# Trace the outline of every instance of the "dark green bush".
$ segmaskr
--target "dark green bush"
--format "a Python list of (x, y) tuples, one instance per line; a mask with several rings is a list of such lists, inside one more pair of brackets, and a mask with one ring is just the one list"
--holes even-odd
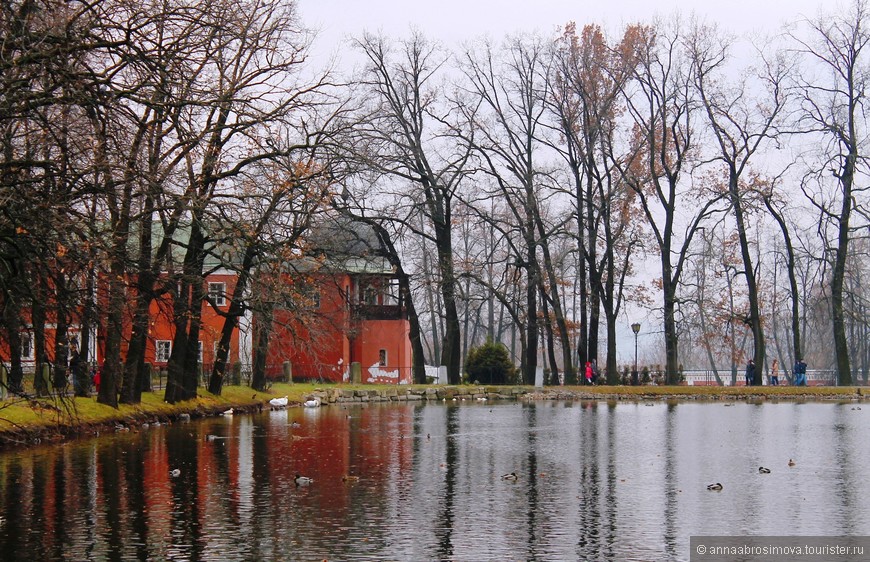
[(466, 358), (465, 365), (468, 380), (477, 381), (484, 384), (506, 384), (513, 381), (515, 374), (515, 368), (510, 359), (508, 351), (504, 345), (489, 340), (478, 347), (471, 347)]

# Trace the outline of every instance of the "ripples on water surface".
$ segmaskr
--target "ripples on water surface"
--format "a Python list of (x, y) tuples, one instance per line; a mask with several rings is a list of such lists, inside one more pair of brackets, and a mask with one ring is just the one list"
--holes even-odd
[[(143, 431), (0, 454), (0, 560), (582, 560), (688, 560), (690, 535), (870, 535), (870, 488), (868, 484), (870, 407), (860, 411), (852, 404), (806, 403), (723, 404), (715, 403), (543, 402), (453, 405), (391, 404), (289, 410), (148, 428)], [(311, 486), (296, 487), (296, 472), (314, 478)], [(712, 481), (724, 484), (721, 493), (705, 490)], [(520, 475), (516, 482), (500, 479), (512, 471)], [(758, 466), (770, 467), (771, 474), (759, 475)], [(359, 477), (359, 481), (342, 481), (347, 474)]]

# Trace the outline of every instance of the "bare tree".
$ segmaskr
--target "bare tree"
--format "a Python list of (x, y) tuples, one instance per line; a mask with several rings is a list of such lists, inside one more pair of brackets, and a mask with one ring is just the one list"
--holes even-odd
[(628, 27), (620, 41), (611, 46), (600, 27), (592, 25), (585, 26), (579, 36), (571, 23), (557, 44), (557, 65), (554, 70), (551, 109), (556, 119), (560, 141), (550, 143), (566, 158), (573, 186), (578, 249), (582, 257), (581, 279), (588, 277), (589, 309), (587, 322), (585, 294), (581, 294), (580, 359), (594, 360), (598, 352), (598, 320), (603, 309), (607, 334), (607, 381), (615, 384), (618, 380), (616, 360), (616, 324), (624, 296), (625, 281), (631, 270), (631, 256), (640, 244), (639, 230), (633, 228), (635, 199), (626, 171), (632, 161), (634, 147), (619, 135), (624, 128), (619, 119), (625, 110), (623, 92), (631, 78), (637, 63), (636, 44), (642, 37), (637, 27)]
[(785, 267), (790, 289), (791, 317), (792, 352), (795, 359), (804, 357), (801, 334), (800, 295), (798, 288), (797, 267), (797, 259), (790, 227), (780, 203), (774, 201), (772, 191), (762, 193), (763, 201), (768, 211), (777, 223), (783, 238), (785, 254)]
[(660, 259), (665, 353), (665, 376), (668, 385), (678, 383), (680, 362), (677, 327), (678, 291), (693, 238), (699, 226), (710, 213), (719, 197), (693, 187), (687, 177), (697, 160), (695, 121), (700, 108), (693, 88), (690, 61), (685, 52), (680, 32), (683, 27), (679, 19), (669, 23), (633, 30), (638, 36), (633, 78), (625, 90), (627, 107), (636, 128), (636, 155), (628, 167), (621, 171), (637, 194)]
[(200, 86), (201, 106), (190, 105), (191, 112), (179, 126), (179, 134), (184, 142), (195, 143), (198, 149), (186, 154), (187, 183), (191, 188), (189, 202), (190, 230), (175, 296), (175, 333), (168, 368), (166, 400), (171, 403), (192, 398), (196, 395), (196, 373), (202, 304), (204, 296), (203, 268), (208, 250), (216, 242), (210, 238), (207, 224), (212, 206), (225, 189), (231, 190), (235, 184), (231, 180), (255, 163), (278, 157), (286, 152), (285, 147), (273, 141), (268, 128), (293, 117), (294, 110), (322, 85), (321, 81), (306, 82), (298, 80), (309, 39), (298, 23), (294, 3), (251, 1), (231, 10), (217, 9), (225, 6), (219, 5), (204, 18), (211, 32), (211, 43), (201, 64), (209, 69), (203, 74), (210, 79)]
[(786, 99), (784, 84), (789, 69), (784, 58), (777, 52), (768, 60), (762, 60), (761, 71), (753, 86), (759, 89), (757, 93), (752, 90), (748, 81), (749, 73), (744, 73), (743, 78), (727, 81), (731, 86), (726, 86), (727, 64), (729, 60), (729, 43), (713, 28), (697, 25), (687, 42), (696, 87), (714, 140), (715, 149), (713, 159), (723, 166), (726, 177), (726, 189), (736, 225), (743, 263), (743, 274), (747, 284), (749, 304), (749, 314), (747, 321), (753, 333), (755, 372), (753, 384), (762, 385), (761, 367), (765, 357), (765, 341), (760, 308), (756, 265), (753, 259), (748, 236), (747, 203), (749, 164), (764, 142), (770, 138), (783, 115)]
[[(865, 49), (870, 41), (868, 27), (868, 3), (864, 0), (855, 0), (846, 12), (802, 22), (808, 36), (791, 35), (799, 53), (805, 55), (808, 68), (820, 70), (821, 76), (814, 74), (799, 78), (797, 89), (800, 93), (801, 108), (800, 119), (806, 131), (822, 135), (824, 148), (810, 173), (821, 189), (815, 194), (804, 191), (820, 212), (824, 223), (832, 223), (836, 237), (831, 258), (831, 315), (839, 385), (852, 385), (852, 379), (844, 307), (844, 293), (850, 238), (856, 226), (852, 224), (857, 195), (863, 190), (855, 180), (867, 173), (865, 152), (866, 138), (865, 112), (866, 106), (864, 91), (867, 78)], [(828, 173), (836, 179), (838, 191), (835, 197), (824, 197)]]
[(393, 46), (383, 37), (367, 34), (357, 40), (356, 44), (368, 62), (362, 82), (371, 96), (368, 114), (360, 122), (358, 130), (359, 155), (369, 168), (391, 181), (417, 188), (409, 193), (398, 194), (398, 200), (408, 202), (413, 209), (412, 219), (419, 211), (425, 219), (422, 228), (416, 228), (413, 223), (396, 212), (396, 199), (390, 201), (393, 213), (379, 213), (385, 218), (391, 215), (401, 219), (406, 227), (435, 243), (441, 302), (445, 321), (441, 363), (446, 366), (450, 384), (460, 383), (461, 339), (457, 299), (457, 281), (454, 262), (452, 209), (456, 191), (466, 173), (468, 150), (452, 142), (439, 132), (445, 111), (439, 100), (436, 78), (439, 70), (447, 61), (447, 55), (416, 31), (407, 39)]
[[(321, 167), (315, 160), (316, 151), (311, 150), (307, 162), (299, 162), (291, 157), (280, 166), (254, 166), (251, 177), (246, 178), (241, 189), (231, 198), (238, 201), (222, 213), (224, 219), (220, 232), (212, 233), (221, 240), (219, 246), (225, 248), (234, 247), (241, 259), (228, 262), (221, 260), (223, 266), (236, 273), (236, 280), (232, 293), (226, 296), (229, 303), (228, 310), (224, 313), (214, 302), (210, 303), (224, 318), (208, 388), (211, 393), (220, 395), (227, 370), (231, 339), (240, 318), (251, 306), (249, 295), (250, 285), (258, 264), (268, 260), (282, 260), (287, 251), (301, 246), (300, 239), (308, 231), (315, 216), (327, 207), (330, 187)], [(296, 151), (287, 146), (288, 155)]]
[[(545, 196), (546, 175), (534, 156), (545, 108), (544, 101), (547, 96), (547, 63), (544, 46), (540, 39), (509, 38), (502, 50), (485, 43), (479, 52), (467, 51), (464, 57), (464, 67), (471, 103), (463, 104), (465, 125), (464, 140), (482, 161), (482, 171), (493, 181), (510, 212), (511, 225), (517, 233), (516, 267), (525, 271), (525, 354), (521, 364), (525, 384), (534, 384), (537, 365), (539, 329), (538, 298), (540, 288), (545, 281), (543, 276), (552, 274), (540, 262), (549, 258), (541, 202)], [(565, 329), (563, 343), (564, 365), (571, 368), (570, 343)], [(485, 108), (485, 114), (478, 115), (474, 109), (479, 103)]]

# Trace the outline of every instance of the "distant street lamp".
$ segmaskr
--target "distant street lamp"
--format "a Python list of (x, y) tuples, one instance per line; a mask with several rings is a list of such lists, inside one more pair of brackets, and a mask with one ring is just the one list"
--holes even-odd
[(638, 345), (638, 334), (642, 325), (638, 322), (631, 324), (631, 328), (635, 336), (635, 352), (634, 367), (632, 375), (632, 384), (637, 386), (638, 382), (637, 355)]

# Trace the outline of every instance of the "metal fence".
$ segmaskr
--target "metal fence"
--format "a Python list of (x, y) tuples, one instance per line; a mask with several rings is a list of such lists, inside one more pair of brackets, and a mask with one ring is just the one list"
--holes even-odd
[[(714, 372), (710, 370), (687, 370), (682, 373), (687, 385), (692, 386), (719, 385)], [(819, 369), (817, 370), (807, 370), (807, 386), (837, 386), (836, 371)], [(718, 374), (723, 386), (732, 386), (732, 370), (719, 370)], [(737, 370), (736, 386), (745, 386), (745, 370)], [(784, 373), (779, 376), (779, 384), (784, 386), (792, 383)], [(763, 385), (770, 385), (768, 374), (763, 374), (762, 381)], [(862, 378), (853, 378), (853, 384), (862, 384)]]

